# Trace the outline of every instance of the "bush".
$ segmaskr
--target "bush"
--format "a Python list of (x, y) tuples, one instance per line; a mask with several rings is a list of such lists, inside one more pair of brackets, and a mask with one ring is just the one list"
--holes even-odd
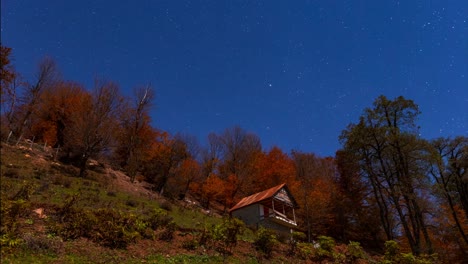
[(240, 220), (236, 218), (229, 218), (231, 219), (226, 219), (220, 224), (216, 225), (210, 230), (211, 236), (218, 244), (218, 248), (224, 253), (230, 253), (232, 249), (237, 243), (237, 236), (242, 233), (244, 227), (244, 223)]
[(19, 171), (17, 169), (13, 168), (9, 168), (7, 169), (3, 172), (3, 176), (9, 178), (15, 178), (15, 179), (19, 178)]
[(0, 218), (1, 222), (0, 223), (0, 233), (2, 236), (5, 235), (4, 239), (10, 240), (15, 238), (18, 234), (18, 223), (19, 225), (18, 217), (26, 216), (29, 212), (30, 207), (28, 202), (22, 199), (16, 200), (9, 200), (1, 199)]
[(347, 257), (353, 262), (357, 260), (358, 259), (362, 259), (365, 257), (365, 253), (360, 245), (360, 243), (358, 242), (350, 241), (347, 248)]
[(131, 207), (136, 207), (138, 206), (138, 202), (137, 202), (133, 200), (128, 200), (124, 203), (128, 206)]
[(61, 252), (63, 248), (63, 242), (61, 238), (52, 236), (35, 236), (31, 234), (27, 233), (27, 234), (22, 235), (23, 245), (25, 248), (31, 250), (35, 252), (44, 253), (52, 253), (57, 254)]
[(13, 237), (8, 234), (2, 234), (0, 237), (0, 248), (11, 248), (19, 246), (23, 242), (22, 239), (15, 237)]
[(171, 221), (169, 224), (167, 224), (163, 231), (159, 234), (159, 239), (164, 241), (168, 242), (172, 241), (174, 234), (175, 230), (176, 232), (177, 227), (175, 223)]
[[(67, 210), (60, 209), (56, 216), (56, 221), (51, 221), (49, 225), (49, 232), (54, 233), (66, 239), (75, 239), (79, 237), (84, 237), (109, 248), (125, 248), (128, 244), (136, 241), (139, 237), (152, 238), (154, 234), (150, 227), (151, 223), (144, 219), (133, 214), (126, 213), (112, 209), (103, 209), (93, 210), (75, 209), (70, 206), (66, 206)], [(168, 227), (165, 231), (164, 239), (172, 239), (172, 234), (175, 230), (175, 226)]]
[(148, 223), (148, 227), (152, 228), (154, 230), (158, 229), (158, 228), (166, 226), (170, 223), (172, 222), (172, 217), (168, 216), (167, 212), (161, 209), (156, 209), (144, 220)]
[(35, 168), (33, 173), (33, 177), (36, 179), (42, 179), (46, 177), (47, 175), (47, 171), (45, 169), (41, 169)]
[(191, 240), (184, 241), (182, 244), (182, 247), (187, 250), (194, 250), (198, 247), (198, 243), (195, 239), (191, 239)]
[(315, 258), (318, 260), (322, 260), (326, 258), (332, 258), (334, 257), (333, 250), (335, 246), (335, 242), (334, 242), (333, 238), (326, 236), (320, 236), (318, 237), (318, 241), (319, 247), (316, 249), (315, 254)]
[(297, 250), (298, 243), (305, 240), (306, 236), (303, 232), (292, 232), (288, 244), (289, 242), (289, 248), (288, 255), (295, 255)]
[(278, 243), (274, 232), (271, 230), (260, 227), (257, 232), (257, 236), (254, 242), (254, 245), (256, 249), (264, 253), (267, 258), (271, 257), (271, 255), (274, 245)]
[(160, 208), (165, 210), (169, 212), (172, 211), (172, 206), (168, 201), (164, 201), (160, 203), (159, 206)]
[(398, 261), (400, 249), (398, 244), (397, 242), (393, 240), (388, 240), (390, 241), (386, 241), (384, 245), (385, 247), (385, 251), (384, 258), (385, 260), (394, 261)]
[(313, 256), (313, 254), (315, 251), (315, 249), (313, 245), (309, 243), (297, 243), (297, 254), (299, 258), (306, 260)]

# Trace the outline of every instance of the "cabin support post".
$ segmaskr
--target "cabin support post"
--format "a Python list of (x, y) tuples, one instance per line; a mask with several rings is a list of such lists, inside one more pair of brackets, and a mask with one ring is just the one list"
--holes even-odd
[(295, 223), (297, 223), (296, 220), (295, 212), (294, 207), (292, 207), (293, 211), (294, 224)]

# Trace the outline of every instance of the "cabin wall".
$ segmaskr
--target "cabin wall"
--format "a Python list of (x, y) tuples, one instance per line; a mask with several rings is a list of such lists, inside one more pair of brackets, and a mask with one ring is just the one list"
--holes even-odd
[(232, 212), (232, 216), (238, 218), (244, 222), (247, 226), (257, 225), (257, 224), (260, 220), (260, 205), (258, 204), (254, 204), (247, 206)]
[(259, 226), (262, 226), (266, 228), (275, 230), (281, 232), (279, 233), (288, 234), (291, 232), (291, 228), (277, 223), (278, 222), (274, 222), (271, 218), (266, 218), (259, 223)]

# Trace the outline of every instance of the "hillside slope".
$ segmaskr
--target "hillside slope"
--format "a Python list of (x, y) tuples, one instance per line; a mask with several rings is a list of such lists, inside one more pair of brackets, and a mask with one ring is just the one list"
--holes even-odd
[(273, 233), (263, 230), (255, 232), (245, 227), (237, 221), (221, 217), (212, 212), (205, 211), (194, 202), (169, 201), (152, 192), (150, 186), (144, 182), (131, 183), (129, 177), (122, 172), (114, 170), (108, 166), (93, 162), (86, 178), (77, 178), (78, 170), (72, 166), (56, 162), (51, 155), (38, 146), (18, 146), (2, 145), (1, 152), (1, 246), (1, 263), (204, 263), (258, 263), (262, 262), (279, 263), (376, 263), (380, 257), (369, 257), (357, 243), (335, 246), (333, 240), (326, 238), (318, 244), (301, 243), (297, 240), (292, 243), (284, 238), (275, 238)]

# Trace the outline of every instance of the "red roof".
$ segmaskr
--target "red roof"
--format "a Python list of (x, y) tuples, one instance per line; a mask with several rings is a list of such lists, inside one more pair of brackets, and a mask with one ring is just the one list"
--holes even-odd
[(274, 187), (273, 187), (264, 191), (260, 192), (254, 194), (243, 198), (233, 207), (228, 211), (230, 212), (245, 207), (252, 204), (257, 203), (272, 197), (280, 190), (284, 187), (286, 187), (285, 183), (282, 184)]

